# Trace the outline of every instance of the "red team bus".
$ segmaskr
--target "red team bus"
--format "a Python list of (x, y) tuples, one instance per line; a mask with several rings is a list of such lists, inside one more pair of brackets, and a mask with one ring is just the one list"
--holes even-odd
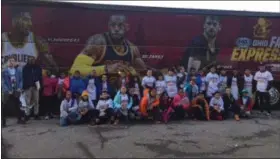
[[(197, 70), (215, 65), (230, 70), (237, 69), (241, 72), (249, 68), (253, 73), (257, 70), (260, 63), (264, 63), (272, 73), (275, 80), (274, 87), (279, 90), (280, 74), (280, 13), (270, 13), (235, 11), (227, 11), (144, 7), (76, 3), (48, 2), (31, 2), (27, 1), (14, 3), (8, 1), (2, 2), (2, 51), (1, 56), (3, 68), (9, 56), (14, 56), (20, 65), (24, 65), (29, 57), (35, 57), (44, 69), (55, 71), (66, 71), (71, 74), (76, 70), (80, 70), (83, 76), (89, 74), (94, 68), (100, 76), (104, 73), (115, 74), (121, 69), (134, 74), (140, 73), (148, 68), (163, 71), (172, 66), (183, 65), (187, 69), (193, 68)], [(274, 88), (271, 92), (271, 102), (274, 106), (279, 107), (279, 92)], [(13, 41), (10, 35), (15, 35)]]

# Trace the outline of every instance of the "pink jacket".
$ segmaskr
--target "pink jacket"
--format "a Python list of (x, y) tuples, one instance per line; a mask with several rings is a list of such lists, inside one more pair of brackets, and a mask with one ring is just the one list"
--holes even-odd
[(190, 106), (190, 103), (187, 96), (185, 94), (182, 96), (178, 94), (174, 97), (172, 105), (175, 107), (179, 106), (180, 105), (182, 104), (180, 104), (182, 99), (185, 98), (187, 99), (188, 103), (186, 103), (182, 105), (185, 110), (186, 109)]
[(53, 78), (45, 76), (44, 78), (43, 76), (43, 96), (51, 96), (55, 95), (55, 91), (57, 82), (57, 79), (55, 78)]

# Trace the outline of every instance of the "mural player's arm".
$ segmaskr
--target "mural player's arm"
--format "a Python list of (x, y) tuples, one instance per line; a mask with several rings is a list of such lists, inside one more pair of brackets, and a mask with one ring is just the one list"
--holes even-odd
[[(145, 70), (150, 69), (154, 72), (157, 72), (157, 69), (156, 69), (152, 67), (151, 67), (145, 63), (141, 57), (141, 54), (137, 46), (132, 44), (130, 41), (130, 45), (133, 55), (134, 59), (133, 60), (133, 64), (138, 71), (147, 71)], [(129, 69), (130, 73), (132, 73), (133, 76), (135, 74), (133, 73), (137, 71), (133, 71), (130, 67)]]
[(145, 71), (147, 70), (147, 67), (144, 61), (142, 60), (140, 52), (137, 46), (133, 45), (131, 47), (134, 58), (133, 60), (133, 64), (138, 70)]
[(89, 38), (85, 47), (75, 59), (70, 70), (70, 73), (73, 74), (76, 70), (80, 70), (81, 75), (87, 75), (92, 72), (93, 69), (96, 70), (97, 75), (99, 76), (103, 74), (110, 73), (116, 73), (120, 70), (122, 65), (118, 63), (106, 65), (92, 66), (101, 61), (102, 61), (104, 53), (106, 49), (106, 41), (105, 37), (101, 34), (97, 34), (95, 35), (94, 35)]
[(49, 50), (49, 46), (47, 42), (47, 41), (42, 38), (38, 36), (35, 37), (35, 42), (37, 49), (39, 53), (39, 59), (44, 66), (47, 70), (53, 70), (57, 72), (59, 69), (59, 68), (52, 55)]

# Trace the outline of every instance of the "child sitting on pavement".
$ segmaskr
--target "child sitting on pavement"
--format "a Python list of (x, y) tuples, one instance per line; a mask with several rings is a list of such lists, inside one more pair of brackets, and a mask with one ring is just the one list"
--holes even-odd
[(62, 126), (66, 126), (72, 123), (76, 123), (78, 121), (79, 117), (77, 113), (77, 109), (78, 107), (76, 99), (73, 99), (72, 97), (72, 93), (69, 91), (67, 91), (64, 99), (61, 103), (60, 108), (60, 125)]
[(238, 103), (240, 106), (240, 113), (241, 117), (243, 117), (250, 118), (252, 109), (254, 104), (252, 99), (249, 95), (249, 94), (248, 90), (243, 90), (242, 92), (242, 96), (243, 97), (239, 98)]
[(97, 104), (96, 109), (98, 112), (99, 113), (97, 118), (96, 119), (95, 123), (98, 124), (99, 124), (103, 123), (107, 121), (107, 122), (112, 123), (114, 122), (114, 117), (113, 102), (106, 90), (103, 90), (102, 95), (101, 93), (100, 98)]
[(114, 98), (114, 107), (116, 114), (115, 124), (118, 124), (120, 120), (123, 120), (127, 122), (129, 121), (129, 111), (132, 106), (133, 102), (132, 98), (127, 92), (127, 88), (124, 86), (122, 86), (120, 90), (116, 95)]
[(221, 93), (217, 91), (217, 92), (214, 93), (214, 97), (212, 97), (209, 104), (210, 106), (210, 116), (211, 120), (223, 120), (224, 118), (223, 119), (224, 109), (224, 103), (222, 98), (220, 94)]
[(86, 123), (91, 122), (89, 123), (94, 124), (95, 122), (96, 117), (98, 116), (98, 112), (94, 107), (93, 103), (92, 102), (90, 98), (89, 100), (89, 93), (87, 91), (83, 91), (78, 105), (78, 114), (80, 115), (81, 119), (80, 118), (80, 123)]
[(194, 99), (193, 99), (191, 108), (190, 110), (190, 114), (188, 115), (192, 116), (190, 117), (198, 120), (208, 120), (209, 122), (210, 118), (209, 105), (207, 101), (204, 96), (204, 92), (200, 92), (196, 98)]
[(161, 115), (160, 116), (159, 101), (159, 96), (158, 98), (156, 90), (155, 88), (151, 88), (153, 89), (149, 90), (148, 94), (144, 95), (144, 96), (141, 100), (140, 104), (140, 108), (141, 116), (143, 116), (145, 118), (150, 118), (148, 117), (152, 116), (155, 123), (160, 123)]

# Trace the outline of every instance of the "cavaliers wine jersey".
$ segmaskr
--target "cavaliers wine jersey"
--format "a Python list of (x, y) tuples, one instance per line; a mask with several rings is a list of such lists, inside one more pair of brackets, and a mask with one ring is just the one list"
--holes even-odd
[(1, 57), (2, 61), (2, 65), (6, 63), (8, 61), (9, 57), (14, 57), (21, 67), (25, 65), (30, 57), (34, 57), (36, 59), (38, 56), (38, 51), (37, 51), (35, 42), (34, 37), (34, 35), (31, 31), (26, 38), (26, 42), (23, 45), (22, 47), (17, 47), (13, 46), (9, 39), (8, 34), (9, 33), (5, 32), (3, 33), (2, 34), (2, 52)]
[(124, 51), (122, 52), (117, 51), (116, 47), (118, 47), (119, 46), (114, 46), (111, 39), (108, 34), (105, 33), (104, 36), (106, 40), (106, 49), (103, 56), (102, 54), (102, 58), (103, 57), (101, 61), (102, 64), (111, 64), (115, 63), (120, 62), (130, 65), (132, 61), (133, 56), (131, 50), (129, 43), (128, 44), (127, 40), (124, 40)]

